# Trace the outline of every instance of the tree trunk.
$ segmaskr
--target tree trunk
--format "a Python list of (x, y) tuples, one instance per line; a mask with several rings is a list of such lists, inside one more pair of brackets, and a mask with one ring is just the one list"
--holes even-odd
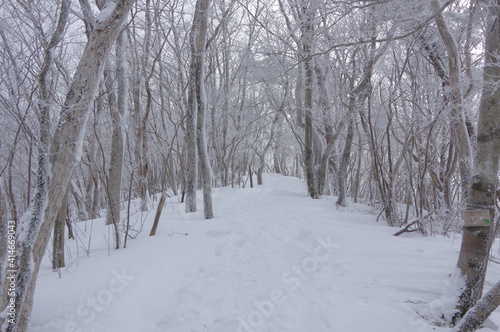
[(282, 174), (281, 169), (279, 161), (279, 154), (277, 144), (275, 144), (273, 154), (273, 164), (274, 172), (277, 174)]
[(3, 224), (7, 221), (7, 211), (6, 196), (5, 192), (3, 188), (2, 181), (3, 179), (0, 175), (0, 224), (4, 225)]
[(458, 312), (453, 318), (453, 322), (457, 322), (478, 300), (481, 296), (488, 261), (491, 232), (491, 221), (494, 220), (495, 198), (500, 150), (500, 91), (498, 87), (500, 75), (500, 60), (498, 56), (500, 52), (500, 25), (498, 21), (500, 16), (500, 0), (491, 0), (488, 6), (487, 23), (485, 41), (485, 61), (483, 75), (483, 87), (479, 110), (479, 116), (477, 134), (477, 146), (472, 181), (467, 200), (467, 209), (464, 213), (464, 233), (459, 258), (457, 263), (465, 282), (465, 286), (459, 298), (459, 302), (457, 306)]
[[(461, 79), (461, 67), (458, 46), (454, 37), (444, 19), (442, 13), (436, 14), (436, 22), (439, 32), (444, 43), (448, 54), (449, 90), (449, 97), (451, 103), (452, 135), (453, 142), (457, 149), (458, 159), (462, 181), (462, 185), (465, 195), (467, 195), (467, 185), (469, 180), (471, 164), (472, 150), (466, 124), (463, 108), (463, 97)], [(432, 6), (434, 11), (438, 12), (441, 7), (440, 0), (432, 0)]]
[[(63, 0), (57, 26), (47, 48), (45, 49), (44, 60), (39, 77), (40, 90), (39, 105), (40, 113), (39, 122), (40, 122), (38, 150), (38, 167), (36, 181), (36, 191), (34, 202), (23, 216), (16, 228), (16, 262), (18, 267), (15, 280), (16, 284), (16, 292), (15, 297), (8, 296), (6, 289), (9, 282), (4, 278), (0, 280), (0, 287), (1, 293), (0, 308), (5, 308), (0, 319), (1, 331), (18, 331), (18, 325), (22, 325), (20, 331), (24, 330), (26, 326), (23, 322), (21, 310), (30, 281), (20, 279), (24, 275), (31, 278), (31, 254), (31, 250), (37, 234), (39, 227), (43, 220), (44, 204), (47, 200), (49, 176), (50, 122), (50, 112), (49, 73), (55, 60), (53, 53), (63, 36), (66, 27), (69, 11), (70, 2)], [(12, 303), (14, 300), (16, 311), (13, 316), (9, 314), (9, 307)], [(20, 237), (22, 232), (27, 232), (28, 242)], [(48, 231), (49, 235), (53, 225)]]
[(198, 177), (198, 162), (200, 162), (201, 174), (201, 178), (203, 185), (203, 191), (204, 213), (206, 219), (211, 219), (213, 216), (211, 189), (211, 183), (212, 173), (208, 156), (205, 128), (205, 118), (207, 103), (204, 79), (205, 75), (204, 65), (206, 49), (206, 41), (208, 25), (208, 13), (211, 0), (197, 0), (190, 37), (191, 51), (191, 59), (189, 83), (189, 104), (186, 116), (186, 141), (188, 154), (188, 166), (186, 192), (186, 212), (196, 212), (196, 193)]
[(313, 117), (312, 112), (313, 100), (312, 95), (313, 91), (313, 60), (311, 56), (312, 51), (313, 33), (314, 27), (312, 22), (314, 15), (311, 8), (303, 7), (302, 10), (301, 34), (302, 50), (301, 48), (300, 59), (304, 64), (304, 132), (305, 130), (303, 160), (304, 160), (307, 189), (310, 197), (314, 199), (319, 199), (318, 185), (315, 170), (314, 141)]
[(128, 65), (126, 59), (127, 38), (126, 31), (122, 31), (117, 40), (116, 56), (117, 60), (116, 73), (116, 79), (118, 84), (116, 93), (111, 81), (111, 73), (105, 75), (110, 81), (108, 82), (110, 91), (109, 102), (112, 121), (112, 135), (110, 165), (108, 175), (108, 207), (106, 217), (106, 225), (114, 225), (116, 232), (120, 221), (121, 199), (122, 178), (124, 158), (124, 131), (125, 125), (128, 115), (128, 74)]
[(251, 166), (250, 164), (248, 168), (250, 183), (250, 188), (253, 188), (254, 187), (253, 182), (253, 173), (251, 167)]
[(52, 268), (54, 271), (60, 268), (65, 267), (65, 253), (64, 249), (65, 239), (65, 230), (66, 222), (68, 211), (68, 196), (69, 188), (68, 188), (64, 197), (62, 205), (57, 216), (56, 220), (54, 224), (53, 240), (52, 261)]
[(362, 162), (363, 148), (362, 141), (358, 126), (356, 126), (358, 135), (358, 147), (357, 160), (357, 164), (353, 187), (352, 186), (353, 192), (352, 196), (354, 203), (358, 203), (358, 198), (361, 181), (361, 168)]
[[(111, 9), (112, 14), (99, 16), (96, 24), (96, 28), (88, 42), (74, 76), (64, 104), (63, 112), (51, 146), (50, 161), (43, 162), (44, 153), (40, 156), (42, 160), (39, 164), (38, 186), (35, 198), (29, 209), (21, 218), (18, 229), (17, 251), (16, 260), (17, 264), (15, 302), (17, 313), (14, 317), (8, 317), (1, 322), (2, 332), (25, 332), (31, 314), (36, 278), (40, 267), (40, 263), (48, 243), (58, 213), (62, 205), (65, 193), (61, 188), (68, 188), (72, 171), (80, 162), (86, 123), (99, 86), (100, 80), (107, 57), (126, 16), (134, 1), (130, 0), (119, 0), (115, 2), (110, 0), (104, 10)], [(5, 304), (9, 299), (3, 299), (3, 315), (9, 313), (9, 308)], [(1, 285), (5, 288), (5, 280), (0, 280)], [(66, 0), (62, 4), (69, 4)]]
[(284, 105), (281, 105), (280, 108), (274, 117), (271, 125), (271, 129), (269, 139), (264, 148), (261, 154), (257, 153), (257, 154), (259, 158), (259, 166), (257, 170), (257, 185), (262, 185), (263, 183), (263, 172), (265, 168), (266, 164), (265, 162), (265, 158), (269, 150), (272, 146), (274, 139), (276, 129), (276, 125), (277, 125), (280, 117), (279, 115)]
[(350, 110), (350, 111), (347, 129), (347, 133), (346, 140), (338, 172), (338, 198), (336, 204), (340, 206), (345, 207), (347, 204), (346, 198), (347, 194), (347, 169), (349, 164), (354, 134), (354, 119), (352, 118), (354, 115), (354, 109)]
[(489, 316), (500, 304), (500, 282), (497, 282), (488, 292), (482, 299), (478, 301), (476, 305), (470, 309), (456, 327), (455, 332), (472, 332), (477, 330), (486, 320)]

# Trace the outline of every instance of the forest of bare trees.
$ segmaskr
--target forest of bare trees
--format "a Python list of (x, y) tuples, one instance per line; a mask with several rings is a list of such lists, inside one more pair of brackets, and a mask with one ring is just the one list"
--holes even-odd
[[(104, 216), (114, 232), (113, 245), (118, 249), (140, 230), (126, 213), (127, 201), (139, 199), (142, 211), (151, 210), (158, 193), (177, 195), (186, 203), (186, 213), (203, 209), (206, 220), (224, 212), (213, 210), (211, 187), (249, 187), (254, 172), (260, 185), (263, 171), (304, 178), (310, 198), (335, 194), (339, 208), (358, 202), (375, 207), (379, 217), (391, 225), (428, 236), (462, 232), (477, 235), (476, 223), (463, 228), (462, 210), (481, 210), (494, 215), (498, 163), (499, 91), (499, 0), (476, 1), (402, 0), (329, 1), (317, 0), (32, 0), (4, 0), (0, 6), (0, 223), (0, 284), (5, 293), (0, 300), (1, 311), (10, 303), (5, 288), (8, 240), (7, 221), (17, 223), (17, 298), (20, 313), (12, 325), (2, 313), (2, 331), (24, 331), (30, 315), (37, 271), (52, 232), (54, 236), (54, 270), (64, 265), (64, 241), (75, 222)], [(484, 254), (470, 275), (467, 252), (460, 254), (463, 270), (479, 288), (463, 296), (455, 322), (480, 298), (489, 247), (495, 228), (481, 226), (482, 240), (470, 239)], [(197, 189), (202, 189), (203, 207), (196, 206)], [(472, 250), (470, 243), (461, 250)]]

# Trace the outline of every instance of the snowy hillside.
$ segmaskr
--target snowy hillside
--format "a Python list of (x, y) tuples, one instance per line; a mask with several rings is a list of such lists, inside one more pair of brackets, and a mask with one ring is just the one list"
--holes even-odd
[[(136, 239), (128, 241), (127, 248), (116, 251), (108, 249), (109, 230), (105, 227), (103, 219), (80, 223), (80, 242), (68, 241), (66, 266), (59, 275), (52, 271), (48, 257), (44, 259), (37, 285), (31, 332), (73, 331), (195, 332), (212, 331), (321, 332), (325, 331), (348, 332), (370, 331), (375, 332), (450, 331), (431, 324), (420, 316), (434, 315), (447, 308), (446, 297), (440, 298), (456, 262), (461, 239), (425, 238), (412, 234), (393, 237), (395, 230), (376, 220), (366, 207), (351, 205), (345, 210), (337, 209), (331, 196), (317, 201), (307, 197), (304, 183), (300, 180), (276, 175), (266, 175), (263, 186), (251, 189), (214, 189), (215, 219), (209, 221), (203, 220), (202, 212), (186, 215), (177, 197), (170, 198), (165, 206), (156, 236), (148, 237), (154, 213), (145, 214), (144, 230)], [(492, 262), (489, 269), (487, 288), (500, 278), (500, 267)], [(495, 312), (487, 325), (493, 328), (500, 323), (500, 312)], [(84, 252), (90, 242), (89, 256)]]

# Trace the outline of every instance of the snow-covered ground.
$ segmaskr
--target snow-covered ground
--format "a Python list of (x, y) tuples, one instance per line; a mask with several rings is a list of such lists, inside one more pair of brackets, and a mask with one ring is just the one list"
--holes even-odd
[[(109, 250), (110, 234), (102, 219), (79, 223), (79, 241), (68, 241), (67, 268), (52, 273), (49, 257), (45, 258), (38, 279), (30, 332), (74, 331), (195, 332), (211, 331), (216, 332), (258, 331), (311, 332), (333, 331), (340, 332), (405, 332), (450, 331), (421, 317), (435, 316), (450, 306), (442, 293), (451, 282), (449, 276), (455, 266), (460, 246), (460, 238), (425, 238), (411, 233), (394, 238), (395, 229), (376, 219), (366, 206), (350, 204), (347, 209), (337, 209), (331, 196), (316, 201), (307, 197), (304, 182), (298, 179), (269, 174), (264, 177), (264, 185), (257, 188), (236, 189), (224, 188), (214, 190), (215, 220), (204, 220), (202, 213), (186, 214), (177, 197), (169, 198), (164, 208), (156, 236), (148, 237), (155, 211), (143, 215), (144, 231), (127, 243), (127, 249)], [(490, 263), (486, 288), (500, 278), (500, 266)], [(500, 314), (497, 310), (482, 331), (493, 331), (500, 323)], [(132, 221), (140, 223), (141, 215), (135, 214)]]

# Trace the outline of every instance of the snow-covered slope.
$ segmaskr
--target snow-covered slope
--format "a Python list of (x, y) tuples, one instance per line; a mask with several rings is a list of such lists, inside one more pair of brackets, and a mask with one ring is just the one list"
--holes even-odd
[[(352, 205), (344, 210), (336, 209), (333, 197), (313, 201), (307, 197), (304, 183), (300, 180), (269, 174), (264, 177), (264, 185), (257, 188), (236, 189), (224, 188), (214, 190), (215, 220), (203, 220), (202, 212), (186, 215), (177, 197), (169, 199), (164, 209), (156, 237), (148, 237), (154, 213), (144, 214), (144, 231), (133, 240), (128, 240), (127, 248), (116, 251), (108, 249), (109, 230), (101, 219), (79, 224), (79, 242), (69, 241), (67, 266), (58, 273), (52, 272), (49, 258), (45, 258), (37, 284), (31, 332), (73, 331), (196, 332), (208, 331), (221, 332), (254, 331), (317, 332), (328, 331), (349, 332), (370, 331), (374, 332), (445, 331), (449, 329), (432, 325), (421, 317), (435, 315), (448, 307), (446, 296), (440, 296), (448, 283), (458, 255), (460, 239), (425, 238), (414, 235), (392, 236), (395, 230), (376, 220), (366, 207)], [(500, 276), (500, 269), (494, 263), (489, 270), (488, 283), (494, 283)], [(488, 324), (493, 327), (500, 322), (500, 314), (496, 311)], [(132, 220), (140, 224), (141, 216), (137, 213)]]

